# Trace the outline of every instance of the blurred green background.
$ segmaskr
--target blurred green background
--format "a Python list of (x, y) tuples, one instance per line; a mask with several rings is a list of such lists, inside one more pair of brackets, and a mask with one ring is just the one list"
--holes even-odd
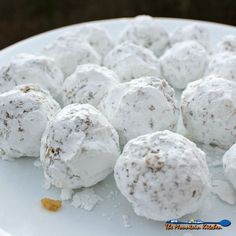
[(142, 14), (148, 14), (153, 16), (166, 17), (171, 17), (197, 19), (236, 25), (236, 0), (117, 0), (34, 0), (0, 0), (0, 49), (20, 40), (39, 33), (55, 28), (71, 24), (87, 21), (111, 18), (127, 17)]

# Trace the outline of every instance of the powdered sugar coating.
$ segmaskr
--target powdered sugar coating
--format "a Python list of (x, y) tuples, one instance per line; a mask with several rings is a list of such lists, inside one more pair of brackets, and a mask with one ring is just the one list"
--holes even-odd
[(143, 77), (138, 79), (123, 83), (111, 90), (102, 102), (99, 108), (118, 132), (120, 137), (120, 142), (123, 146), (127, 141), (140, 135), (166, 129), (175, 130), (179, 112), (176, 103), (174, 90), (170, 87), (166, 81), (153, 77)]
[(235, 189), (236, 187), (236, 144), (232, 145), (229, 150), (224, 154), (223, 159), (223, 163), (224, 173), (227, 179), (231, 182)]
[(89, 104), (72, 104), (63, 108), (57, 115), (54, 120), (49, 123), (42, 138), (41, 147), (41, 153), (40, 158), (43, 165), (45, 177), (54, 185), (59, 188), (74, 189), (91, 186), (102, 180), (113, 171), (114, 164), (119, 154), (118, 136), (115, 130), (101, 113)]
[(207, 49), (209, 49), (210, 45), (210, 34), (208, 30), (203, 26), (199, 24), (190, 24), (182, 27), (180, 27), (174, 32), (170, 38), (170, 41), (172, 45), (179, 42), (187, 41), (192, 40), (196, 41), (201, 44), (201, 45)]
[(221, 77), (236, 82), (236, 54), (232, 53), (224, 52), (222, 53), (221, 53), (213, 55), (209, 61), (209, 64), (205, 74), (208, 75), (212, 75), (217, 77)]
[(178, 89), (184, 89), (188, 83), (196, 80), (201, 78), (205, 71), (206, 65), (207, 67), (208, 57), (206, 51), (203, 46), (201, 46), (198, 42), (194, 41), (183, 41), (185, 42), (176, 43), (172, 48), (168, 49), (165, 53), (160, 59), (161, 69), (163, 77), (174, 87)]
[(73, 197), (72, 204), (70, 204), (76, 208), (80, 208), (83, 209), (87, 211), (92, 211), (97, 204), (102, 201), (103, 201), (103, 198), (96, 194), (93, 188), (87, 188), (81, 191), (76, 192)]
[(59, 104), (52, 98), (48, 92), (42, 89), (38, 85), (28, 84), (26, 85), (21, 85), (14, 88), (14, 89), (0, 95), (0, 156), (4, 159), (10, 159), (24, 157), (22, 156), (38, 157), (40, 150), (40, 142), (44, 129), (46, 128), (47, 122), (54, 118), (57, 112), (59, 112), (60, 108)]
[(194, 140), (207, 144), (217, 145), (223, 148), (227, 148), (234, 144), (236, 137), (236, 83), (222, 78), (209, 77), (190, 83), (182, 94), (181, 103), (181, 107), (184, 125), (187, 130)]
[(88, 103), (96, 107), (97, 107), (103, 98), (107, 95), (108, 91), (114, 87), (119, 83), (119, 79), (117, 75), (112, 71), (104, 67), (99, 66), (94, 64), (84, 64), (86, 65), (81, 65), (77, 67), (75, 72), (66, 79), (63, 85), (62, 93), (62, 97), (64, 105), (67, 105), (73, 103), (81, 103), (83, 104)]
[(115, 48), (110, 51), (104, 59), (104, 65), (115, 72), (116, 72), (122, 82), (130, 81), (130, 80), (138, 78), (142, 76), (155, 76), (160, 77), (160, 68), (159, 61), (151, 51), (141, 46), (139, 46), (129, 42), (125, 42), (115, 47)]
[(55, 62), (50, 58), (43, 56), (28, 54), (19, 54), (13, 58), (8, 64), (1, 67), (0, 72), (0, 93), (5, 92), (10, 90), (14, 88), (15, 86), (23, 84), (32, 83), (40, 85), (43, 88), (49, 91), (53, 96), (57, 96), (58, 92), (61, 88), (64, 78), (60, 68), (56, 66)]
[(225, 35), (227, 36), (223, 37), (221, 41), (217, 44), (216, 48), (216, 52), (232, 52), (236, 53), (236, 35)]
[(90, 63), (99, 64), (101, 63), (101, 59), (100, 55), (96, 52), (94, 48), (90, 46), (91, 45), (87, 42), (76, 40), (75, 41), (74, 34), (72, 33), (66, 32), (66, 33), (58, 37), (55, 41), (48, 45), (46, 45), (42, 51), (42, 54), (46, 55), (54, 59), (57, 64), (61, 69), (63, 72), (65, 77), (66, 77), (73, 73), (78, 65)]
[(87, 24), (87, 25), (80, 26), (74, 30), (74, 32), (72, 34), (74, 38), (74, 40), (79, 41), (84, 41), (89, 43), (91, 47), (93, 47), (96, 51), (102, 58), (114, 47), (114, 43), (111, 37), (105, 29), (98, 26), (92, 25)]
[(134, 18), (130, 22), (126, 28), (125, 28), (121, 34), (119, 41), (122, 42), (129, 41), (135, 44), (140, 45), (149, 49), (157, 56), (161, 56), (167, 47), (169, 42), (169, 38), (168, 34), (164, 28), (159, 24), (158, 20), (149, 16), (147, 16), (141, 15)]
[(186, 138), (178, 134), (166, 130), (141, 136), (128, 142), (124, 148), (123, 152), (118, 159), (115, 166), (114, 173), (116, 183), (120, 191), (132, 205), (136, 214), (153, 220), (164, 221), (174, 218), (179, 218), (187, 214), (194, 212), (198, 210), (209, 191), (209, 173), (204, 152), (203, 152), (193, 143)]

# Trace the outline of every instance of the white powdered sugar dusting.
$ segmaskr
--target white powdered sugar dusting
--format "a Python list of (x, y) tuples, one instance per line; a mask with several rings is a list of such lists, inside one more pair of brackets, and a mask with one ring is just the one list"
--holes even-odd
[(42, 166), (41, 161), (40, 163), (39, 157), (38, 159), (34, 161), (33, 165), (38, 168)]
[(212, 187), (211, 192), (215, 194), (223, 201), (227, 202), (228, 204), (232, 204), (232, 205), (236, 203), (236, 194), (232, 187), (231, 187), (229, 183), (223, 180), (213, 180), (212, 185)]
[(68, 200), (72, 199), (73, 193), (74, 193), (72, 189), (63, 189), (62, 188), (60, 197), (62, 201), (64, 200)]
[(42, 186), (45, 190), (49, 190), (51, 187), (51, 183), (47, 180), (45, 179), (43, 186)]
[(75, 208), (79, 208), (83, 209), (87, 211), (89, 211), (93, 210), (93, 209), (99, 201), (103, 201), (103, 199), (95, 193), (94, 189), (92, 188), (87, 188), (89, 189), (85, 189), (74, 194), (72, 202), (72, 204)]
[(129, 216), (127, 215), (122, 215), (123, 222), (123, 226), (126, 228), (132, 227), (131, 226), (129, 222)]

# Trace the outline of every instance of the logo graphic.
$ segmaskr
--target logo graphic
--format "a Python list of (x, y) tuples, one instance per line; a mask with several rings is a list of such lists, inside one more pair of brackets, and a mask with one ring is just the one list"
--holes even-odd
[(193, 220), (195, 219), (192, 219), (188, 221), (179, 221), (176, 219), (171, 219), (173, 220), (166, 221), (165, 227), (166, 225), (166, 230), (222, 230), (223, 227), (227, 227), (231, 225), (231, 223), (229, 220), (225, 219), (222, 220), (217, 222), (211, 221), (203, 221), (199, 219)]

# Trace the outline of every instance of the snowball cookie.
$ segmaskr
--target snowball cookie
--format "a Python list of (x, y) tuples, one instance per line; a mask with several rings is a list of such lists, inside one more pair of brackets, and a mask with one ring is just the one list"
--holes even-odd
[(120, 191), (132, 205), (136, 214), (153, 220), (164, 221), (175, 218), (179, 218), (187, 214), (194, 212), (198, 210), (209, 191), (209, 173), (204, 152), (203, 152), (191, 141), (179, 134), (171, 132), (167, 130), (144, 135), (129, 141), (124, 148), (123, 152), (118, 159), (115, 166), (114, 173), (116, 183)]
[(96, 107), (98, 106), (101, 101), (107, 94), (110, 89), (114, 87), (118, 84), (119, 80), (118, 76), (112, 71), (104, 67), (99, 66), (94, 64), (85, 64), (77, 67), (76, 71), (70, 76), (65, 80), (62, 91), (62, 97), (64, 105), (75, 103), (88, 103)]
[(59, 67), (57, 67), (54, 61), (48, 57), (28, 54), (20, 54), (15, 57), (6, 65), (0, 68), (0, 93), (5, 92), (12, 89), (17, 85), (32, 83), (40, 85), (43, 88), (49, 91), (54, 96), (56, 96), (61, 88), (64, 78), (62, 73)]
[(11, 90), (0, 95), (0, 157), (7, 159), (19, 158), (23, 156), (38, 157), (40, 153), (40, 142), (42, 134), (46, 127), (48, 121), (54, 118), (57, 112), (59, 112), (60, 108), (59, 104), (52, 98), (48, 92), (42, 89), (38, 85), (30, 84), (18, 86)]
[(43, 50), (42, 49), (42, 54), (46, 55), (54, 59), (57, 64), (61, 69), (66, 77), (73, 73), (78, 65), (90, 63), (99, 64), (101, 63), (101, 59), (100, 55), (96, 52), (94, 48), (90, 46), (87, 42), (83, 42), (72, 40), (71, 39), (72, 36), (69, 36), (73, 33), (66, 33), (66, 36), (63, 36), (63, 35), (50, 44), (45, 46)]
[(174, 32), (170, 38), (170, 41), (172, 45), (176, 43), (191, 40), (195, 40), (207, 49), (209, 49), (210, 43), (210, 34), (207, 28), (199, 24), (190, 24), (179, 28)]
[(40, 158), (44, 169), (44, 173), (47, 180), (58, 188), (73, 189), (91, 186), (102, 180), (113, 171), (113, 167), (119, 154), (118, 136), (115, 130), (103, 115), (91, 105), (87, 104), (72, 104), (63, 108), (52, 121), (48, 125), (41, 140), (41, 153)]
[(225, 177), (230, 181), (235, 188), (236, 188), (236, 144), (235, 144), (224, 154), (223, 159), (223, 165)]
[(164, 28), (159, 24), (158, 20), (149, 16), (137, 16), (133, 20), (132, 19), (128, 25), (121, 34), (120, 39), (119, 41), (122, 42), (129, 41), (135, 44), (137, 44), (145, 47), (153, 51), (156, 56), (160, 56), (165, 50), (168, 45), (169, 41), (169, 37), (168, 34)]
[(195, 41), (184, 41), (186, 42), (177, 43), (171, 48), (166, 51), (164, 55), (160, 58), (160, 62), (162, 74), (165, 79), (174, 87), (178, 89), (184, 89), (188, 83), (196, 80), (201, 78), (205, 71), (207, 65), (208, 59), (206, 51), (200, 44)]
[(107, 31), (104, 29), (94, 25), (86, 24), (88, 25), (79, 26), (74, 32), (74, 34), (75, 40), (80, 41), (84, 41), (89, 43), (97, 52), (97, 53), (103, 57), (114, 47), (114, 43)]
[(223, 38), (219, 43), (218, 42), (216, 49), (217, 47), (216, 51), (219, 52), (232, 52), (236, 53), (236, 35), (228, 35), (224, 37)]
[(99, 108), (108, 119), (118, 132), (120, 136), (120, 142), (123, 146), (127, 141), (140, 135), (166, 129), (175, 130), (179, 112), (176, 103), (174, 90), (170, 87), (166, 81), (153, 77), (143, 77), (129, 82), (123, 83), (111, 90), (101, 103)]
[(209, 77), (190, 83), (184, 91), (181, 100), (181, 107), (184, 125), (187, 130), (193, 139), (202, 143), (220, 146), (223, 148), (227, 148), (236, 142), (236, 83), (222, 78)]
[(224, 52), (225, 53), (221, 53), (213, 55), (209, 61), (209, 63), (205, 74), (208, 75), (212, 75), (217, 77), (221, 77), (236, 82), (236, 54)]
[(142, 76), (155, 76), (160, 77), (160, 66), (159, 61), (151, 51), (141, 46), (139, 46), (129, 42), (124, 42), (116, 47), (108, 53), (104, 60), (104, 65), (118, 74), (122, 82), (129, 81), (138, 78)]

